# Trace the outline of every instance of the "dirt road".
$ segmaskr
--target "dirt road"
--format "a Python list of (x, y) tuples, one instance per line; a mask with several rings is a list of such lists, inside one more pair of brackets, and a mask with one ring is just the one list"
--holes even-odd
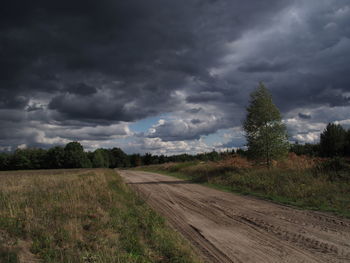
[(205, 187), (197, 184), (193, 184), (167, 176), (152, 173), (135, 171), (119, 171), (122, 177), (131, 185), (140, 191), (151, 206), (166, 217), (173, 227), (185, 236), (198, 250), (206, 261), (222, 263), (229, 262), (326, 262), (350, 262), (350, 220), (344, 219), (321, 213), (296, 209), (249, 197), (227, 193)]

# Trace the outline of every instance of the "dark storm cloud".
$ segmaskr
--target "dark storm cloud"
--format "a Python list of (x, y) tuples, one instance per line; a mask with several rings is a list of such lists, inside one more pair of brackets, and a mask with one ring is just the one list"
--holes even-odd
[(193, 124), (198, 124), (202, 123), (202, 120), (198, 119), (192, 119), (191, 122)]
[(18, 109), (16, 108), (23, 109), (28, 103), (28, 98), (20, 95), (16, 95), (11, 93), (12, 92), (6, 93), (8, 92), (1, 92), (0, 90), (0, 94), (2, 94), (2, 96), (0, 99), (0, 109)]
[(260, 61), (254, 62), (256, 61), (252, 62), (248, 62), (245, 64), (238, 67), (238, 70), (244, 72), (248, 73), (259, 72), (279, 72), (286, 71), (289, 67), (289, 66), (288, 62), (280, 62)]
[(299, 118), (304, 119), (311, 119), (311, 115), (302, 113), (298, 113)]
[(140, 113), (129, 111), (125, 107), (127, 101), (123, 100), (121, 101), (108, 96), (102, 93), (95, 96), (89, 96), (77, 94), (65, 94), (59, 95), (53, 98), (48, 105), (50, 109), (59, 111), (62, 115), (63, 118), (72, 119), (82, 120), (94, 122), (105, 121), (109, 120), (112, 121), (128, 121), (148, 116), (140, 111)]
[[(62, 86), (68, 86), (68, 92), (83, 95), (93, 94), (96, 87), (90, 83), (84, 83), (84, 78), (94, 77), (100, 79), (100, 86), (112, 80), (124, 82), (124, 85), (115, 90), (118, 96), (127, 100), (136, 95), (145, 97), (140, 106), (156, 106), (163, 100), (155, 101), (148, 97), (162, 92), (170, 96), (172, 90), (181, 88), (185, 77), (207, 75), (207, 69), (222, 51), (219, 44), (234, 39), (248, 26), (273, 11), (270, 6), (259, 1), (254, 4), (243, 4), (236, 1), (160, 1), (105, 1), (36, 1), (32, 3), (24, 3), (20, 1), (7, 2), (1, 9), (1, 51), (3, 59), (1, 65), (1, 89), (13, 89), (22, 96), (35, 97), (35, 92), (46, 92), (50, 94), (62, 91)], [(84, 108), (76, 101), (77, 110), (71, 107), (72, 116), (68, 116), (68, 111), (63, 103), (56, 102), (62, 97), (56, 96), (52, 103), (57, 111), (64, 113), (66, 117), (76, 118), (89, 116), (89, 108)], [(127, 119), (132, 120), (142, 117), (137, 112), (120, 114), (120, 108), (116, 108), (115, 115), (121, 115), (121, 120)], [(107, 111), (105, 117), (100, 114), (92, 115), (89, 119), (119, 119)], [(154, 110), (146, 110), (149, 114), (161, 112), (162, 108)], [(278, 9), (281, 1), (274, 1)], [(82, 110), (87, 111), (86, 114), (76, 114)], [(233, 10), (232, 14), (224, 9)], [(80, 81), (85, 84), (75, 84)]]
[(218, 92), (203, 91), (202, 93), (192, 95), (187, 97), (186, 100), (191, 103), (204, 103), (212, 101), (223, 101), (223, 94)]
[(73, 94), (86, 95), (91, 95), (97, 92), (97, 89), (94, 87), (88, 85), (84, 83), (76, 83), (78, 84), (70, 85), (72, 86), (68, 88), (68, 92)]
[[(316, 5), (310, 2), (296, 1), (284, 14), (279, 25), (272, 24), (270, 28), (260, 35), (258, 31), (256, 37), (252, 37), (256, 50), (252, 52), (252, 57), (246, 57), (242, 62), (253, 66), (253, 70), (249, 67), (244, 68), (251, 73), (250, 79), (267, 78), (266, 85), (270, 87), (279, 105), (285, 112), (299, 106), (317, 106), (326, 104), (332, 107), (339, 106), (350, 106), (349, 101), (343, 94), (350, 91), (350, 75), (345, 73), (349, 71), (350, 45), (350, 24), (348, 18), (350, 14), (350, 8), (347, 1), (328, 1)], [(287, 61), (288, 66), (277, 72), (267, 72), (259, 61), (280, 61)], [(283, 35), (279, 32), (284, 29)]]
[[(10, 126), (8, 134), (15, 134), (28, 124), (34, 129), (21, 138), (38, 138), (31, 134), (36, 129), (49, 133), (51, 141), (56, 136), (42, 127), (47, 124), (53, 124), (63, 127), (88, 127), (134, 121), (147, 117), (184, 110), (182, 114), (190, 114), (184, 122), (187, 129), (179, 130), (170, 122), (156, 128), (154, 135), (166, 140), (197, 139), (202, 135), (212, 133), (219, 129), (240, 125), (249, 94), (259, 81), (264, 81), (271, 90), (277, 104), (285, 113), (297, 107), (328, 105), (332, 107), (349, 105), (350, 77), (349, 73), (350, 43), (349, 7), (347, 1), (312, 2), (279, 0), (264, 1), (212, 0), (179, 0), (81, 1), (15, 1), (6, 1), (0, 10), (0, 112), (1, 122), (5, 125), (6, 112), (19, 110), (12, 118), (22, 120)], [(218, 116), (214, 121), (208, 121), (203, 114)], [(104, 135), (95, 134), (96, 138), (107, 138), (111, 134)], [(21, 142), (26, 141), (17, 136), (13, 141)], [(32, 144), (40, 139), (26, 139)], [(202, 111), (209, 106), (210, 110)]]

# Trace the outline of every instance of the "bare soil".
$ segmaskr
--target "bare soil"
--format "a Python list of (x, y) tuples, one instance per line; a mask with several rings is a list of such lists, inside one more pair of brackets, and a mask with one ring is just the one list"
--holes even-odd
[(171, 225), (193, 244), (205, 261), (222, 263), (230, 262), (350, 262), (350, 220), (319, 212), (302, 210), (246, 196), (242, 196), (217, 190), (164, 175), (146, 172), (123, 170), (119, 172), (126, 182), (142, 195), (152, 207), (166, 217)]

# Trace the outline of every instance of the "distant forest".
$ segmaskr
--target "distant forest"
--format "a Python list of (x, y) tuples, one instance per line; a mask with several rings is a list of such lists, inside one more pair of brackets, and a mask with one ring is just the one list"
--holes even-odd
[(78, 142), (70, 142), (63, 147), (57, 146), (46, 150), (38, 148), (18, 149), (12, 153), (0, 153), (0, 170), (12, 170), (35, 169), (49, 169), (72, 168), (119, 168), (134, 167), (143, 165), (160, 164), (168, 162), (180, 162), (197, 160), (208, 161), (215, 161), (221, 159), (224, 154), (233, 154), (234, 152), (219, 153), (215, 151), (195, 155), (183, 154), (171, 156), (159, 155), (154, 155), (147, 153), (143, 155), (137, 154), (127, 155), (122, 149), (118, 148), (107, 149), (101, 148), (91, 152), (85, 152), (82, 145)]
[[(69, 142), (65, 147), (57, 146), (47, 150), (38, 148), (18, 149), (12, 153), (0, 152), (0, 170), (46, 169), (75, 168), (113, 168), (134, 167), (143, 165), (160, 164), (168, 162), (203, 161), (217, 161), (236, 154), (249, 157), (244, 149), (233, 150), (224, 152), (218, 152), (214, 151), (195, 155), (184, 154), (168, 156), (162, 155), (154, 155), (147, 153), (143, 155), (137, 154), (128, 155), (120, 148), (105, 149), (101, 148), (91, 152), (85, 152), (82, 145), (78, 142)], [(330, 123), (320, 135), (320, 143), (316, 144), (303, 144), (295, 143), (290, 145), (290, 151), (298, 155), (307, 155), (317, 157), (350, 157), (350, 130), (345, 130), (341, 125)]]

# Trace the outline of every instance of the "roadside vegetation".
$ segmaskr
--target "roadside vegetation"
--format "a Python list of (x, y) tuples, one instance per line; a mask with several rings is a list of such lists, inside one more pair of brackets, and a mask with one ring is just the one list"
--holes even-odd
[[(247, 115), (243, 125), (247, 141), (247, 149), (238, 151), (237, 154), (221, 154), (217, 161), (172, 163), (146, 167), (141, 169), (173, 175), (196, 182), (208, 184), (215, 187), (244, 194), (249, 194), (271, 200), (304, 208), (333, 212), (350, 217), (350, 167), (349, 160), (350, 130), (346, 131), (340, 124), (329, 124), (320, 135), (320, 144), (316, 146), (294, 144), (292, 147), (288, 141), (287, 131), (278, 109), (273, 103), (271, 94), (261, 82), (256, 90), (251, 93), (250, 102), (247, 108)], [(303, 155), (298, 156), (297, 154), (309, 154), (309, 156)]]
[(243, 157), (236, 155), (220, 161), (214, 162), (201, 162), (197, 161), (193, 162), (173, 163), (158, 165), (145, 166), (139, 169), (148, 171), (161, 173), (169, 175), (218, 188), (224, 190), (243, 194), (247, 194), (285, 204), (293, 205), (302, 208), (333, 212), (339, 215), (350, 217), (350, 164), (349, 160), (338, 158), (329, 159), (319, 158), (314, 158), (306, 156), (298, 156), (292, 153), (287, 159), (273, 162), (273, 167), (268, 168), (264, 165), (260, 165)]
[(145, 202), (125, 185), (115, 171), (104, 169), (77, 169), (71, 170), (12, 171), (0, 173), (0, 262), (14, 263), (19, 262), (80, 262), (84, 263), (105, 262), (125, 262), (129, 263), (158, 262), (199, 262), (187, 243), (176, 233), (168, 227), (163, 219), (145, 204)]

